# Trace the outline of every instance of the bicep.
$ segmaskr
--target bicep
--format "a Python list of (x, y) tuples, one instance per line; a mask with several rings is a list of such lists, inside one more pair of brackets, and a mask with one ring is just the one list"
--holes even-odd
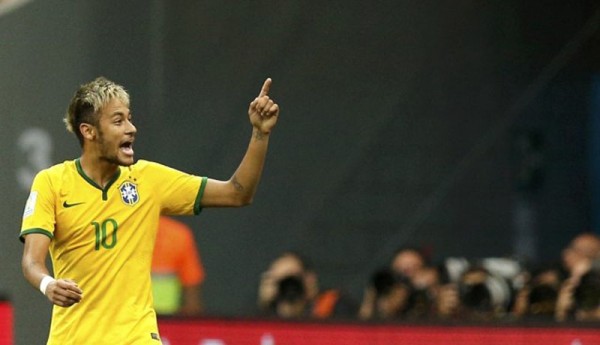
[(38, 264), (44, 264), (47, 256), (51, 239), (47, 235), (36, 233), (32, 233), (24, 236), (24, 245), (23, 256), (22, 261), (23, 269), (27, 269)]
[(234, 185), (231, 181), (222, 181), (208, 178), (204, 190), (201, 201), (200, 200), (201, 207), (212, 207), (235, 206), (240, 206), (239, 203), (238, 193)]

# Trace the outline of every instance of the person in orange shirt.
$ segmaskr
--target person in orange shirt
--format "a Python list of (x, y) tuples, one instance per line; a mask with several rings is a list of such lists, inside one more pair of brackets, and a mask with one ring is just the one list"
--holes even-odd
[(191, 229), (184, 223), (169, 217), (161, 216), (158, 229), (152, 264), (152, 286), (155, 312), (159, 315), (178, 315), (189, 316), (200, 315), (204, 309), (201, 296), (201, 286), (204, 280), (205, 274)]

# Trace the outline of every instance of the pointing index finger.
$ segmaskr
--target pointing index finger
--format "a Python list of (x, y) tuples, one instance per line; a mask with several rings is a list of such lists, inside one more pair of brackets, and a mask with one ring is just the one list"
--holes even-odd
[(259, 96), (260, 97), (268, 95), (272, 82), (271, 78), (267, 78), (264, 83), (261, 89)]

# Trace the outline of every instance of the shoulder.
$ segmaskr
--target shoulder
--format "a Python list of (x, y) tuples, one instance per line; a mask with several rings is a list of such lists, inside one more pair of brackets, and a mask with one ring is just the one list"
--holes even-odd
[(143, 160), (137, 160), (134, 164), (126, 168), (133, 170), (143, 170), (147, 168), (148, 167), (152, 167), (153, 165), (157, 165), (159, 164), (151, 161)]
[(143, 160), (138, 160), (137, 162), (132, 165), (126, 168), (135, 171), (152, 171), (159, 170), (157, 171), (164, 170), (173, 170), (173, 169), (165, 165), (153, 161)]
[(74, 160), (66, 161), (41, 170), (37, 173), (35, 179), (38, 183), (44, 181), (54, 184), (59, 182), (63, 180), (70, 172), (76, 172), (77, 170), (76, 165)]
[(76, 165), (75, 160), (70, 160), (60, 163), (56, 164), (48, 168), (44, 169), (39, 172), (39, 174), (44, 173), (50, 175), (61, 175), (66, 172), (71, 171), (76, 171)]
[(133, 164), (129, 166), (121, 167), (121, 173), (133, 174), (139, 177), (141, 176), (159, 178), (163, 174), (162, 171), (167, 167), (163, 165), (155, 162), (144, 160), (138, 160)]
[(137, 172), (145, 175), (156, 176), (162, 179), (171, 178), (178, 178), (176, 177), (191, 175), (184, 172), (166, 165), (152, 161), (142, 160), (138, 160), (136, 163), (126, 168), (130, 170), (133, 173)]

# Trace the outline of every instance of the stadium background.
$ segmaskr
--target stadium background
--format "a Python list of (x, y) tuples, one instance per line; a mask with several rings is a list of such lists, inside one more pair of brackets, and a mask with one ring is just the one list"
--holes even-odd
[[(204, 210), (200, 217), (183, 219), (195, 229), (208, 277), (205, 286), (206, 308), (211, 315), (245, 316), (254, 314), (257, 279), (272, 257), (289, 248), (305, 253), (318, 271), (323, 286), (341, 286), (358, 299), (368, 275), (400, 245), (417, 245), (430, 249), (434, 260), (450, 256), (471, 257), (517, 255), (535, 262), (555, 259), (571, 237), (582, 230), (598, 230), (597, 211), (597, 123), (595, 77), (598, 67), (598, 5), (593, 1), (381, 1), (370, 3), (355, 1), (91, 1), (32, 1), (0, 17), (0, 215), (4, 221), (0, 235), (0, 291), (14, 303), (17, 344), (41, 344), (47, 335), (50, 307), (39, 293), (27, 285), (20, 272), (21, 244), (16, 240), (31, 174), (48, 165), (78, 156), (79, 148), (74, 137), (65, 132), (61, 119), (76, 86), (101, 74), (128, 87), (139, 136), (135, 148), (137, 157), (158, 161), (186, 171), (224, 179), (230, 176), (243, 154), (250, 132), (245, 110), (267, 75), (274, 79), (272, 94), (282, 107), (282, 117), (272, 139), (266, 170), (254, 206), (239, 210)], [(533, 150), (525, 150), (518, 144), (523, 137)]]

